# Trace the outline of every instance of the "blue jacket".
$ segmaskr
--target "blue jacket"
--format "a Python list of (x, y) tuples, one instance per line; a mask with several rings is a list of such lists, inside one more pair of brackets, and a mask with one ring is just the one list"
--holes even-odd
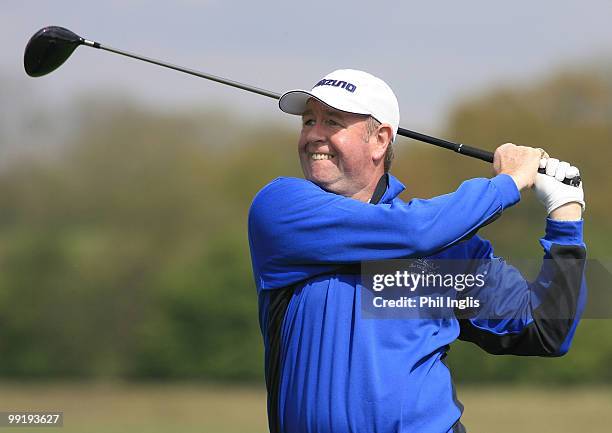
[[(458, 339), (472, 341), (490, 353), (553, 356), (567, 352), (585, 302), (586, 290), (582, 273), (586, 249), (582, 240), (582, 223), (547, 220), (546, 233), (541, 242), (546, 259), (537, 280), (529, 284), (516, 269), (494, 256), (491, 244), (474, 233), (521, 199), (513, 180), (508, 175), (467, 180), (453, 193), (426, 200), (414, 199), (406, 203), (398, 197), (405, 186), (388, 174), (386, 190), (377, 203), (366, 203), (327, 192), (308, 180), (278, 177), (256, 195), (249, 213), (249, 238), (254, 276), (258, 292), (261, 328), (265, 346), (269, 423), (271, 433), (405, 432), (432, 433), (464, 431), (459, 420), (463, 409), (455, 396), (450, 373), (443, 361), (450, 343)], [(487, 290), (501, 289), (506, 296), (488, 309), (505, 311), (502, 318), (494, 319), (488, 313), (468, 319), (449, 317), (418, 320), (363, 320), (361, 306), (363, 289), (359, 275), (346, 271), (347, 266), (365, 261), (407, 258), (485, 258), (491, 280)], [(558, 270), (563, 258), (578, 259), (578, 266)], [(552, 320), (563, 294), (563, 318)]]

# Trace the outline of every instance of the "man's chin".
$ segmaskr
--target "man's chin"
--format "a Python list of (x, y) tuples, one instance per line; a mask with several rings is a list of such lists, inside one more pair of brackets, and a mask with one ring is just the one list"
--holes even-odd
[(314, 183), (321, 188), (329, 192), (340, 194), (339, 188), (339, 184), (338, 179), (331, 179), (323, 177), (311, 176), (305, 176), (306, 179)]

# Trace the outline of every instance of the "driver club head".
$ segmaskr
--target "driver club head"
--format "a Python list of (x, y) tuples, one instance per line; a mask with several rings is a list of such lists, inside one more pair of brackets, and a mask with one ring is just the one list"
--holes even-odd
[(50, 26), (41, 29), (34, 34), (29, 41), (26, 46), (24, 54), (24, 65), (26, 73), (32, 77), (39, 77), (47, 74), (53, 71), (63, 64), (78, 46), (84, 43), (84, 39), (64, 27)]

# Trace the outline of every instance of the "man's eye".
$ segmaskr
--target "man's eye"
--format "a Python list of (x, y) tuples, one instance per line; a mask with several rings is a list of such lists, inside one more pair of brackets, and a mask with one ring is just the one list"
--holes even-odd
[(314, 120), (312, 119), (303, 119), (303, 126), (312, 126), (314, 124)]
[(340, 126), (339, 123), (332, 119), (328, 119), (327, 122), (328, 125), (333, 126)]

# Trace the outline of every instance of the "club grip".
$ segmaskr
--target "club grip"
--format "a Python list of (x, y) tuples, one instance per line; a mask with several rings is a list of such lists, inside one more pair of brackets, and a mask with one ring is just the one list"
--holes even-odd
[[(561, 182), (565, 184), (576, 187), (579, 187), (582, 181), (581, 176), (577, 176), (575, 177), (570, 179), (566, 178)], [(546, 169), (544, 168), (538, 168), (538, 173), (542, 174), (546, 174)]]
[[(493, 163), (494, 158), (494, 154), (490, 152), (481, 149), (466, 145), (461, 144), (457, 144), (456, 152), (462, 154), (482, 160), (488, 162)], [(580, 186), (581, 180), (581, 176), (577, 176), (570, 179), (568, 178), (564, 179), (562, 183), (576, 187)], [(539, 167), (538, 172), (542, 174), (546, 174), (546, 170)]]

